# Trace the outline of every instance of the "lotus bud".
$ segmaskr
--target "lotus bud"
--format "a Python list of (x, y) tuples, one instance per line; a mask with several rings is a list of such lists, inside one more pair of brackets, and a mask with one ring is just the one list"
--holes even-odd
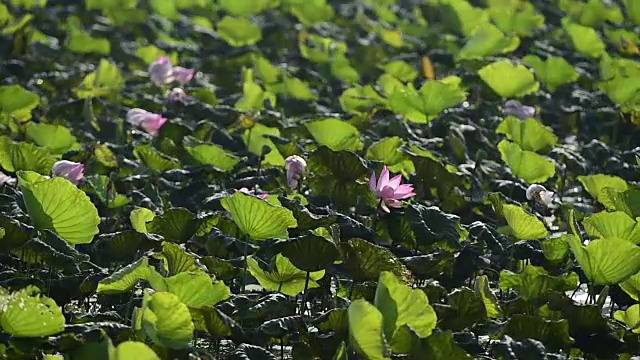
[(178, 102), (185, 103), (189, 98), (189, 97), (182, 88), (174, 88), (169, 92), (168, 96), (168, 100), (171, 102)]
[(167, 122), (166, 118), (159, 114), (152, 113), (140, 108), (132, 108), (127, 113), (127, 121), (134, 126), (138, 126), (145, 130), (148, 133), (154, 136), (158, 133), (161, 127)]
[(188, 82), (193, 78), (195, 74), (195, 70), (194, 69), (190, 69), (178, 66), (174, 67), (173, 66), (173, 71), (172, 75), (173, 75), (175, 81), (179, 82), (182, 86)]
[(148, 67), (148, 73), (151, 80), (158, 86), (162, 86), (171, 83), (173, 80), (173, 67), (169, 58), (167, 57), (160, 57)]
[(0, 185), (2, 185), (6, 184), (12, 186), (16, 183), (17, 180), (14, 178), (1, 172), (0, 173)]
[(66, 160), (60, 160), (55, 163), (52, 168), (52, 175), (55, 177), (62, 177), (70, 181), (75, 184), (78, 184), (84, 177), (84, 166), (83, 164)]
[(556, 195), (553, 191), (549, 191), (543, 186), (539, 184), (532, 184), (527, 188), (526, 192), (526, 196), (527, 200), (532, 200), (538, 203), (547, 207), (552, 207), (553, 203), (553, 200)]
[(522, 120), (535, 116), (537, 108), (521, 104), (518, 100), (510, 100), (505, 103), (504, 111), (505, 115), (514, 116)]
[(285, 163), (285, 168), (287, 171), (287, 182), (289, 187), (293, 189), (298, 188), (300, 180), (303, 178), (307, 168), (307, 164), (305, 160), (301, 157), (297, 155), (293, 155), (286, 158)]

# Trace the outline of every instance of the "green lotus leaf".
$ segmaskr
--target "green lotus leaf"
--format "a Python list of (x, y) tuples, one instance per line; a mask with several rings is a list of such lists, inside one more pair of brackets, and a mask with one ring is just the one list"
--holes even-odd
[(627, 240), (635, 244), (640, 244), (640, 225), (626, 213), (619, 211), (615, 212), (600, 212), (586, 218), (582, 223), (587, 233), (593, 238), (609, 238), (613, 237)]
[(145, 144), (136, 146), (133, 151), (134, 155), (147, 167), (152, 170), (158, 172), (163, 172), (179, 168), (181, 163), (178, 160), (158, 151), (150, 144)]
[(472, 35), (475, 30), (480, 26), (490, 22), (489, 13), (484, 9), (475, 7), (466, 1), (441, 1), (437, 9), (442, 22), (450, 29), (458, 33), (467, 37)]
[(147, 229), (146, 225), (155, 218), (155, 214), (152, 210), (145, 208), (137, 207), (131, 211), (130, 216), (130, 221), (132, 226), (135, 230), (139, 232), (146, 233)]
[(626, 293), (634, 300), (639, 301), (640, 299), (640, 273), (637, 273), (619, 284), (620, 288)]
[(237, 16), (249, 16), (256, 15), (260, 13), (264, 10), (272, 6), (276, 2), (272, 0), (220, 0), (219, 3), (222, 8), (227, 12), (232, 15)]
[(515, 289), (522, 298), (526, 300), (531, 300), (538, 299), (547, 295), (548, 290), (565, 291), (574, 290), (579, 284), (579, 278), (577, 274), (573, 272), (557, 276), (550, 275), (544, 268), (530, 265), (526, 265), (521, 273), (514, 273), (508, 270), (502, 270), (500, 273), (500, 288), (504, 291), (511, 289)]
[(213, 283), (211, 277), (206, 273), (201, 271), (199, 272), (181, 272), (171, 277), (165, 278), (166, 291), (176, 295), (181, 302), (190, 308), (199, 309), (217, 304), (217, 303), (230, 297), (230, 289), (221, 281), (217, 281)]
[(148, 346), (145, 343), (137, 341), (124, 341), (117, 346), (113, 356), (113, 360), (125, 360), (134, 358), (140, 360), (160, 360), (160, 357)]
[(617, 238), (605, 238), (593, 240), (586, 246), (582, 245), (578, 236), (573, 236), (569, 241), (569, 245), (578, 262), (588, 279), (597, 284), (603, 285), (612, 284), (617, 284), (626, 280), (640, 271), (640, 247), (626, 240)]
[(515, 177), (522, 179), (529, 183), (540, 183), (544, 182), (555, 175), (555, 165), (554, 161), (538, 154), (534, 152), (521, 149), (518, 144), (503, 139), (498, 145), (501, 155), (502, 160), (509, 166)]
[(413, 355), (435, 360), (470, 360), (475, 359), (467, 353), (460, 347), (454, 339), (451, 331), (443, 331), (441, 332), (435, 332), (428, 338), (420, 342), (420, 346), (416, 347), (412, 352)]
[(309, 85), (304, 81), (292, 76), (284, 76), (283, 83), (284, 89), (288, 95), (296, 99), (308, 101), (317, 100), (318, 96), (314, 93)]
[(50, 154), (48, 150), (25, 142), (14, 142), (8, 137), (4, 136), (0, 136), (0, 165), (5, 170), (10, 172), (21, 171), (33, 171), (42, 174), (50, 174), (52, 167), (55, 163), (55, 158)]
[(80, 149), (80, 144), (76, 143), (76, 138), (72, 135), (70, 130), (63, 126), (59, 125), (54, 125), (39, 123), (29, 123), (27, 126), (27, 137), (40, 146), (47, 148), (54, 154), (63, 154), (68, 151)]
[(225, 210), (229, 211), (234, 221), (240, 230), (250, 238), (254, 240), (262, 240), (270, 238), (288, 238), (288, 228), (292, 228), (297, 227), (297, 221), (293, 216), (291, 211), (285, 208), (273, 205), (257, 197), (245, 194), (241, 192), (237, 192), (221, 200), (221, 203)]
[(349, 329), (349, 342), (352, 348), (356, 349), (356, 351), (368, 359), (375, 360), (383, 360), (390, 359), (390, 352), (384, 335), (383, 316), (377, 308), (362, 298), (354, 301), (350, 304), (348, 309)]
[(480, 297), (484, 303), (488, 318), (498, 318), (502, 316), (502, 311), (499, 304), (497, 297), (491, 291), (488, 278), (486, 275), (480, 275), (475, 278), (474, 291), (478, 297)]
[(599, 83), (599, 87), (610, 99), (613, 102), (624, 107), (635, 107), (640, 105), (640, 86), (637, 76), (617, 76), (612, 79), (605, 81)]
[(506, 36), (499, 28), (492, 24), (487, 23), (479, 26), (468, 39), (464, 46), (457, 55), (457, 59), (461, 60), (472, 59), (480, 59), (485, 57), (503, 53), (510, 53), (517, 49), (520, 44), (520, 39), (516, 36)]
[(141, 322), (145, 333), (155, 344), (168, 347), (174, 349), (182, 349), (188, 347), (194, 336), (194, 325), (188, 308), (176, 295), (166, 292), (157, 292), (152, 295), (145, 294), (141, 311)]
[(240, 159), (233, 155), (228, 153), (220, 146), (213, 144), (200, 144), (192, 146), (185, 146), (185, 150), (190, 154), (197, 163), (205, 165), (212, 165), (217, 168), (224, 171), (231, 171), (240, 160)]
[(628, 18), (636, 25), (640, 25), (640, 4), (637, 2), (633, 0), (623, 0), (625, 7), (627, 11)]
[(385, 338), (390, 340), (391, 346), (394, 352), (401, 353), (410, 351), (411, 347), (411, 340), (400, 328), (405, 325), (410, 327), (420, 338), (425, 338), (429, 336), (435, 328), (437, 321), (436, 313), (429, 303), (427, 296), (422, 290), (409, 288), (409, 286), (402, 282), (392, 272), (382, 271), (380, 275), (375, 295), (374, 303), (383, 316), (383, 326)]
[(262, 39), (262, 33), (260, 27), (249, 19), (242, 17), (225, 16), (223, 19), (218, 22), (217, 27), (220, 37), (230, 45), (236, 47), (246, 46), (255, 44)]
[(297, 238), (288, 240), (280, 245), (281, 253), (290, 260), (293, 265), (302, 270), (311, 272), (325, 269), (332, 264), (339, 258), (340, 254), (337, 247), (332, 239), (310, 231), (306, 234)]
[(545, 153), (558, 143), (558, 138), (554, 134), (551, 128), (544, 125), (539, 121), (533, 118), (521, 120), (513, 116), (509, 116), (496, 128), (496, 133), (505, 134), (507, 138), (519, 145), (522, 150)]
[(533, 35), (534, 31), (543, 28), (545, 24), (545, 19), (543, 15), (539, 14), (533, 4), (526, 2), (517, 2), (515, 6), (511, 6), (503, 4), (490, 4), (489, 13), (493, 22), (506, 34), (514, 33), (519, 36), (528, 37)]
[(400, 172), (407, 178), (416, 171), (414, 164), (409, 155), (401, 151), (401, 148), (407, 143), (398, 136), (384, 138), (374, 143), (367, 149), (366, 159), (380, 161), (389, 167), (390, 171), (395, 173)]
[(81, 244), (90, 243), (99, 231), (100, 218), (97, 210), (85, 193), (68, 180), (58, 177), (49, 179), (34, 172), (26, 171), (17, 172), (19, 185), (22, 191), (24, 201), (33, 224), (40, 229), (49, 229), (71, 244)]
[(132, 289), (140, 279), (148, 279), (152, 276), (151, 273), (147, 257), (142, 257), (136, 261), (116, 271), (108, 277), (101, 280), (98, 284), (96, 291), (99, 293), (114, 294), (128, 291)]
[[(276, 254), (275, 267), (270, 271), (264, 270), (259, 264), (257, 260), (253, 257), (247, 258), (247, 266), (252, 276), (255, 277), (263, 288), (270, 291), (276, 291), (289, 296), (296, 296), (304, 291), (307, 276), (307, 272), (297, 268), (284, 255)], [(325, 275), (325, 269), (320, 271), (310, 272), (309, 275), (308, 289), (319, 287), (318, 281)]]
[(614, 316), (615, 319), (622, 322), (629, 328), (630, 328), (633, 333), (640, 333), (640, 304), (634, 304), (625, 310), (621, 310), (615, 311)]
[(383, 98), (371, 85), (361, 86), (356, 84), (354, 87), (346, 89), (340, 96), (339, 101), (342, 109), (347, 112), (357, 114), (369, 111), (385, 103), (387, 99)]
[(388, 107), (395, 112), (404, 115), (408, 120), (419, 123), (426, 123), (432, 120), (442, 112), (447, 109), (463, 103), (466, 99), (466, 92), (459, 87), (459, 82), (452, 79), (434, 81), (430, 80), (426, 81), (418, 91), (411, 83), (404, 87), (396, 89), (391, 95), (388, 100)]
[(332, 6), (325, 0), (313, 0), (311, 1), (305, 1), (293, 4), (290, 9), (291, 13), (303, 24), (310, 27), (320, 23), (329, 21), (335, 16), (335, 12)]
[(589, 0), (584, 2), (562, 1), (558, 4), (561, 10), (565, 11), (570, 17), (582, 25), (593, 28), (597, 28), (607, 21), (619, 25), (624, 21), (624, 17), (620, 8), (615, 4), (608, 4), (598, 0)]
[(167, 210), (164, 214), (156, 216), (150, 221), (146, 223), (146, 228), (148, 232), (163, 236), (165, 240), (173, 242), (182, 243), (186, 242), (194, 236), (201, 222), (195, 215), (185, 208), (172, 208)]
[(0, 115), (5, 115), (14, 116), (20, 120), (29, 120), (31, 117), (31, 111), (40, 105), (40, 97), (35, 93), (29, 91), (20, 85), (6, 85), (4, 86), (0, 86)]
[(256, 155), (262, 155), (263, 147), (266, 146), (272, 150), (265, 156), (263, 163), (266, 164), (276, 166), (284, 166), (284, 158), (275, 145), (272, 140), (264, 135), (280, 136), (280, 130), (275, 127), (269, 127), (259, 123), (249, 129), (245, 130), (243, 139), (249, 150)]
[(387, 73), (393, 76), (399, 80), (405, 83), (410, 82), (416, 79), (418, 75), (418, 71), (412, 66), (406, 62), (401, 60), (396, 60), (387, 63), (379, 67)]
[(111, 45), (108, 39), (103, 37), (93, 37), (90, 33), (83, 29), (82, 25), (78, 17), (73, 16), (67, 19), (67, 30), (68, 36), (66, 41), (66, 45), (69, 51), (81, 54), (92, 54), (90, 53), (106, 56), (110, 55), (111, 50)]
[(622, 211), (632, 218), (636, 218), (640, 217), (640, 189), (636, 188), (630, 188), (626, 190), (621, 190), (609, 187), (602, 189), (600, 195), (601, 203), (609, 210)]
[(566, 237), (574, 236), (569, 234), (565, 234), (558, 237), (546, 239), (541, 242), (541, 246), (546, 259), (553, 261), (561, 261), (566, 258), (569, 251), (569, 245)]
[(95, 71), (87, 75), (79, 85), (73, 90), (78, 98), (83, 99), (91, 97), (112, 97), (120, 94), (121, 91), (124, 84), (124, 78), (117, 65), (114, 64), (103, 58)]
[(563, 85), (575, 82), (579, 78), (579, 74), (575, 70), (571, 64), (562, 57), (556, 56), (549, 57), (544, 61), (537, 56), (533, 55), (527, 55), (522, 59), (525, 63), (533, 68), (536, 75), (552, 93), (559, 87)]
[(19, 338), (24, 337), (43, 337), (53, 335), (62, 332), (65, 326), (65, 318), (60, 307), (56, 303), (55, 301), (41, 294), (39, 289), (33, 286), (29, 286), (25, 288), (10, 294), (3, 292), (0, 296), (1, 307), (0, 316), (0, 325), (5, 333)]
[(504, 204), (500, 210), (508, 225), (511, 234), (516, 238), (520, 240), (535, 240), (547, 237), (549, 233), (543, 222), (534, 215), (529, 213), (521, 207), (513, 204)]
[(614, 175), (598, 174), (584, 176), (582, 175), (577, 177), (578, 180), (589, 194), (595, 199), (602, 203), (604, 199), (602, 195), (603, 189), (608, 188), (624, 191), (628, 189), (628, 185), (626, 181), (619, 177)]
[(183, 272), (200, 272), (204, 270), (202, 266), (198, 264), (193, 254), (189, 253), (181, 246), (177, 244), (166, 241), (162, 243), (162, 251), (153, 255), (154, 258), (161, 259), (163, 260), (165, 268), (169, 276), (176, 275)]
[(502, 60), (485, 66), (478, 71), (479, 75), (484, 82), (499, 95), (504, 98), (519, 98), (538, 91), (540, 83), (536, 81), (533, 73), (523, 65), (513, 63), (507, 60)]
[(349, 123), (339, 119), (329, 118), (325, 118), (306, 123), (305, 126), (317, 142), (321, 145), (327, 146), (334, 151), (358, 151), (363, 149), (364, 145), (360, 137), (360, 133), (354, 126)]
[(605, 51), (606, 46), (598, 34), (593, 28), (575, 23), (568, 18), (562, 18), (562, 25), (569, 37), (573, 45), (577, 51), (588, 57), (595, 58), (602, 56)]

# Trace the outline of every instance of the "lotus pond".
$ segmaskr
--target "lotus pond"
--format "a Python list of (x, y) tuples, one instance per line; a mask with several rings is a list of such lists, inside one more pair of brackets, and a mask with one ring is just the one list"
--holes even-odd
[(0, 359), (299, 359), (303, 360), (408, 359), (444, 360), (485, 359), (638, 359), (640, 344), (640, 0), (2, 0), (0, 10)]

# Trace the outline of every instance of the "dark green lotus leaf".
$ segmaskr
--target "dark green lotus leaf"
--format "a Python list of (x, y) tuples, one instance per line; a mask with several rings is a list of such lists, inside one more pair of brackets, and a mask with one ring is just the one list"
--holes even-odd
[(96, 241), (95, 248), (98, 256), (105, 261), (122, 262), (127, 263), (133, 261), (138, 253), (142, 254), (147, 251), (153, 249), (159, 249), (161, 243), (158, 238), (152, 235), (131, 230), (127, 230), (118, 232), (100, 235)]
[(266, 321), (257, 329), (270, 337), (281, 338), (287, 335), (301, 335), (306, 333), (307, 329), (304, 321), (302, 317), (298, 315), (277, 318)]
[(293, 265), (302, 270), (312, 272), (325, 269), (332, 264), (339, 258), (340, 254), (336, 245), (332, 239), (310, 231), (306, 234), (297, 238), (287, 240), (277, 245), (283, 255), (289, 259)]
[(355, 281), (375, 281), (379, 276), (382, 271), (389, 271), (399, 277), (405, 276), (407, 270), (400, 260), (387, 249), (378, 245), (373, 244), (365, 240), (358, 238), (354, 238), (339, 244), (342, 255), (342, 261), (345, 268)]
[(27, 264), (52, 268), (70, 271), (72, 273), (79, 273), (78, 265), (73, 256), (62, 253), (50, 245), (37, 238), (32, 238), (23, 245), (15, 248), (10, 253), (15, 256), (25, 263)]
[(205, 256), (200, 258), (200, 262), (206, 267), (209, 273), (215, 275), (217, 279), (223, 280), (228, 282), (238, 277), (241, 271), (241, 269), (237, 267), (230, 261), (213, 256)]
[(498, 358), (503, 359), (518, 359), (543, 360), (548, 359), (546, 352), (546, 349), (543, 343), (534, 339), (525, 339), (521, 341), (516, 341), (506, 334), (503, 340), (491, 342), (491, 353)]
[(243, 343), (227, 356), (227, 359), (232, 360), (276, 360), (277, 358), (270, 352), (264, 348), (259, 346)]
[(532, 339), (540, 341), (544, 344), (546, 348), (552, 351), (557, 351), (561, 349), (569, 349), (575, 340), (569, 335), (569, 323), (566, 319), (560, 320), (546, 320), (540, 317), (531, 315), (515, 314), (507, 322), (505, 326), (500, 332), (500, 336), (507, 335), (518, 341), (522, 341), (528, 339)]
[(157, 172), (163, 172), (179, 168), (180, 164), (178, 160), (171, 157), (158, 151), (151, 146), (152, 145), (140, 145), (135, 148), (134, 151), (135, 156), (146, 166), (150, 169)]
[(466, 287), (462, 287), (454, 290), (447, 295), (447, 300), (448, 306), (443, 306), (439, 304), (434, 306), (440, 320), (442, 328), (454, 331), (459, 331), (474, 324), (482, 323), (487, 320), (487, 314), (483, 300), (474, 293), (474, 291)]
[(349, 325), (348, 320), (348, 314), (346, 309), (331, 309), (321, 315), (317, 318), (312, 321), (320, 330), (327, 331), (332, 331), (343, 334), (347, 334)]
[(414, 356), (418, 356), (436, 360), (470, 360), (474, 358), (458, 345), (454, 339), (451, 331), (439, 331), (434, 333), (426, 339), (419, 339), (415, 338), (413, 348), (411, 352)]
[(28, 225), (22, 223), (17, 220), (12, 219), (6, 216), (0, 216), (0, 227), (4, 230), (5, 234), (0, 240), (0, 249), (9, 250), (23, 245), (33, 237), (34, 228)]
[(366, 184), (358, 181), (369, 175), (363, 159), (356, 154), (351, 152), (343, 151), (336, 152), (322, 145), (309, 156), (308, 163), (309, 168), (314, 170), (308, 181), (310, 186), (314, 192), (325, 195), (338, 206), (343, 207), (354, 205), (360, 196), (368, 200), (372, 195)]
[(147, 231), (156, 234), (163, 236), (165, 240), (178, 243), (183, 243), (193, 237), (198, 229), (200, 221), (196, 216), (188, 210), (183, 208), (173, 208), (166, 211), (164, 214), (156, 216), (151, 221), (146, 224)]

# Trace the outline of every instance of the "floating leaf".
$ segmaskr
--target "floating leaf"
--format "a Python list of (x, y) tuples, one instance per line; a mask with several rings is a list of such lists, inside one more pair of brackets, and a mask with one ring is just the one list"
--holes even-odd
[(17, 173), (19, 184), (23, 194), (24, 201), (31, 219), (37, 228), (51, 230), (71, 244), (79, 244), (90, 243), (99, 231), (98, 226), (100, 219), (97, 210), (85, 193), (68, 180), (58, 177), (49, 179), (34, 172), (26, 171), (21, 171)]
[(482, 80), (494, 90), (499, 95), (504, 98), (510, 98), (514, 97), (518, 98), (538, 91), (539, 87), (539, 83), (535, 81), (534, 74), (522, 65), (512, 63), (511, 61), (503, 60), (487, 65), (479, 70), (478, 73)]

